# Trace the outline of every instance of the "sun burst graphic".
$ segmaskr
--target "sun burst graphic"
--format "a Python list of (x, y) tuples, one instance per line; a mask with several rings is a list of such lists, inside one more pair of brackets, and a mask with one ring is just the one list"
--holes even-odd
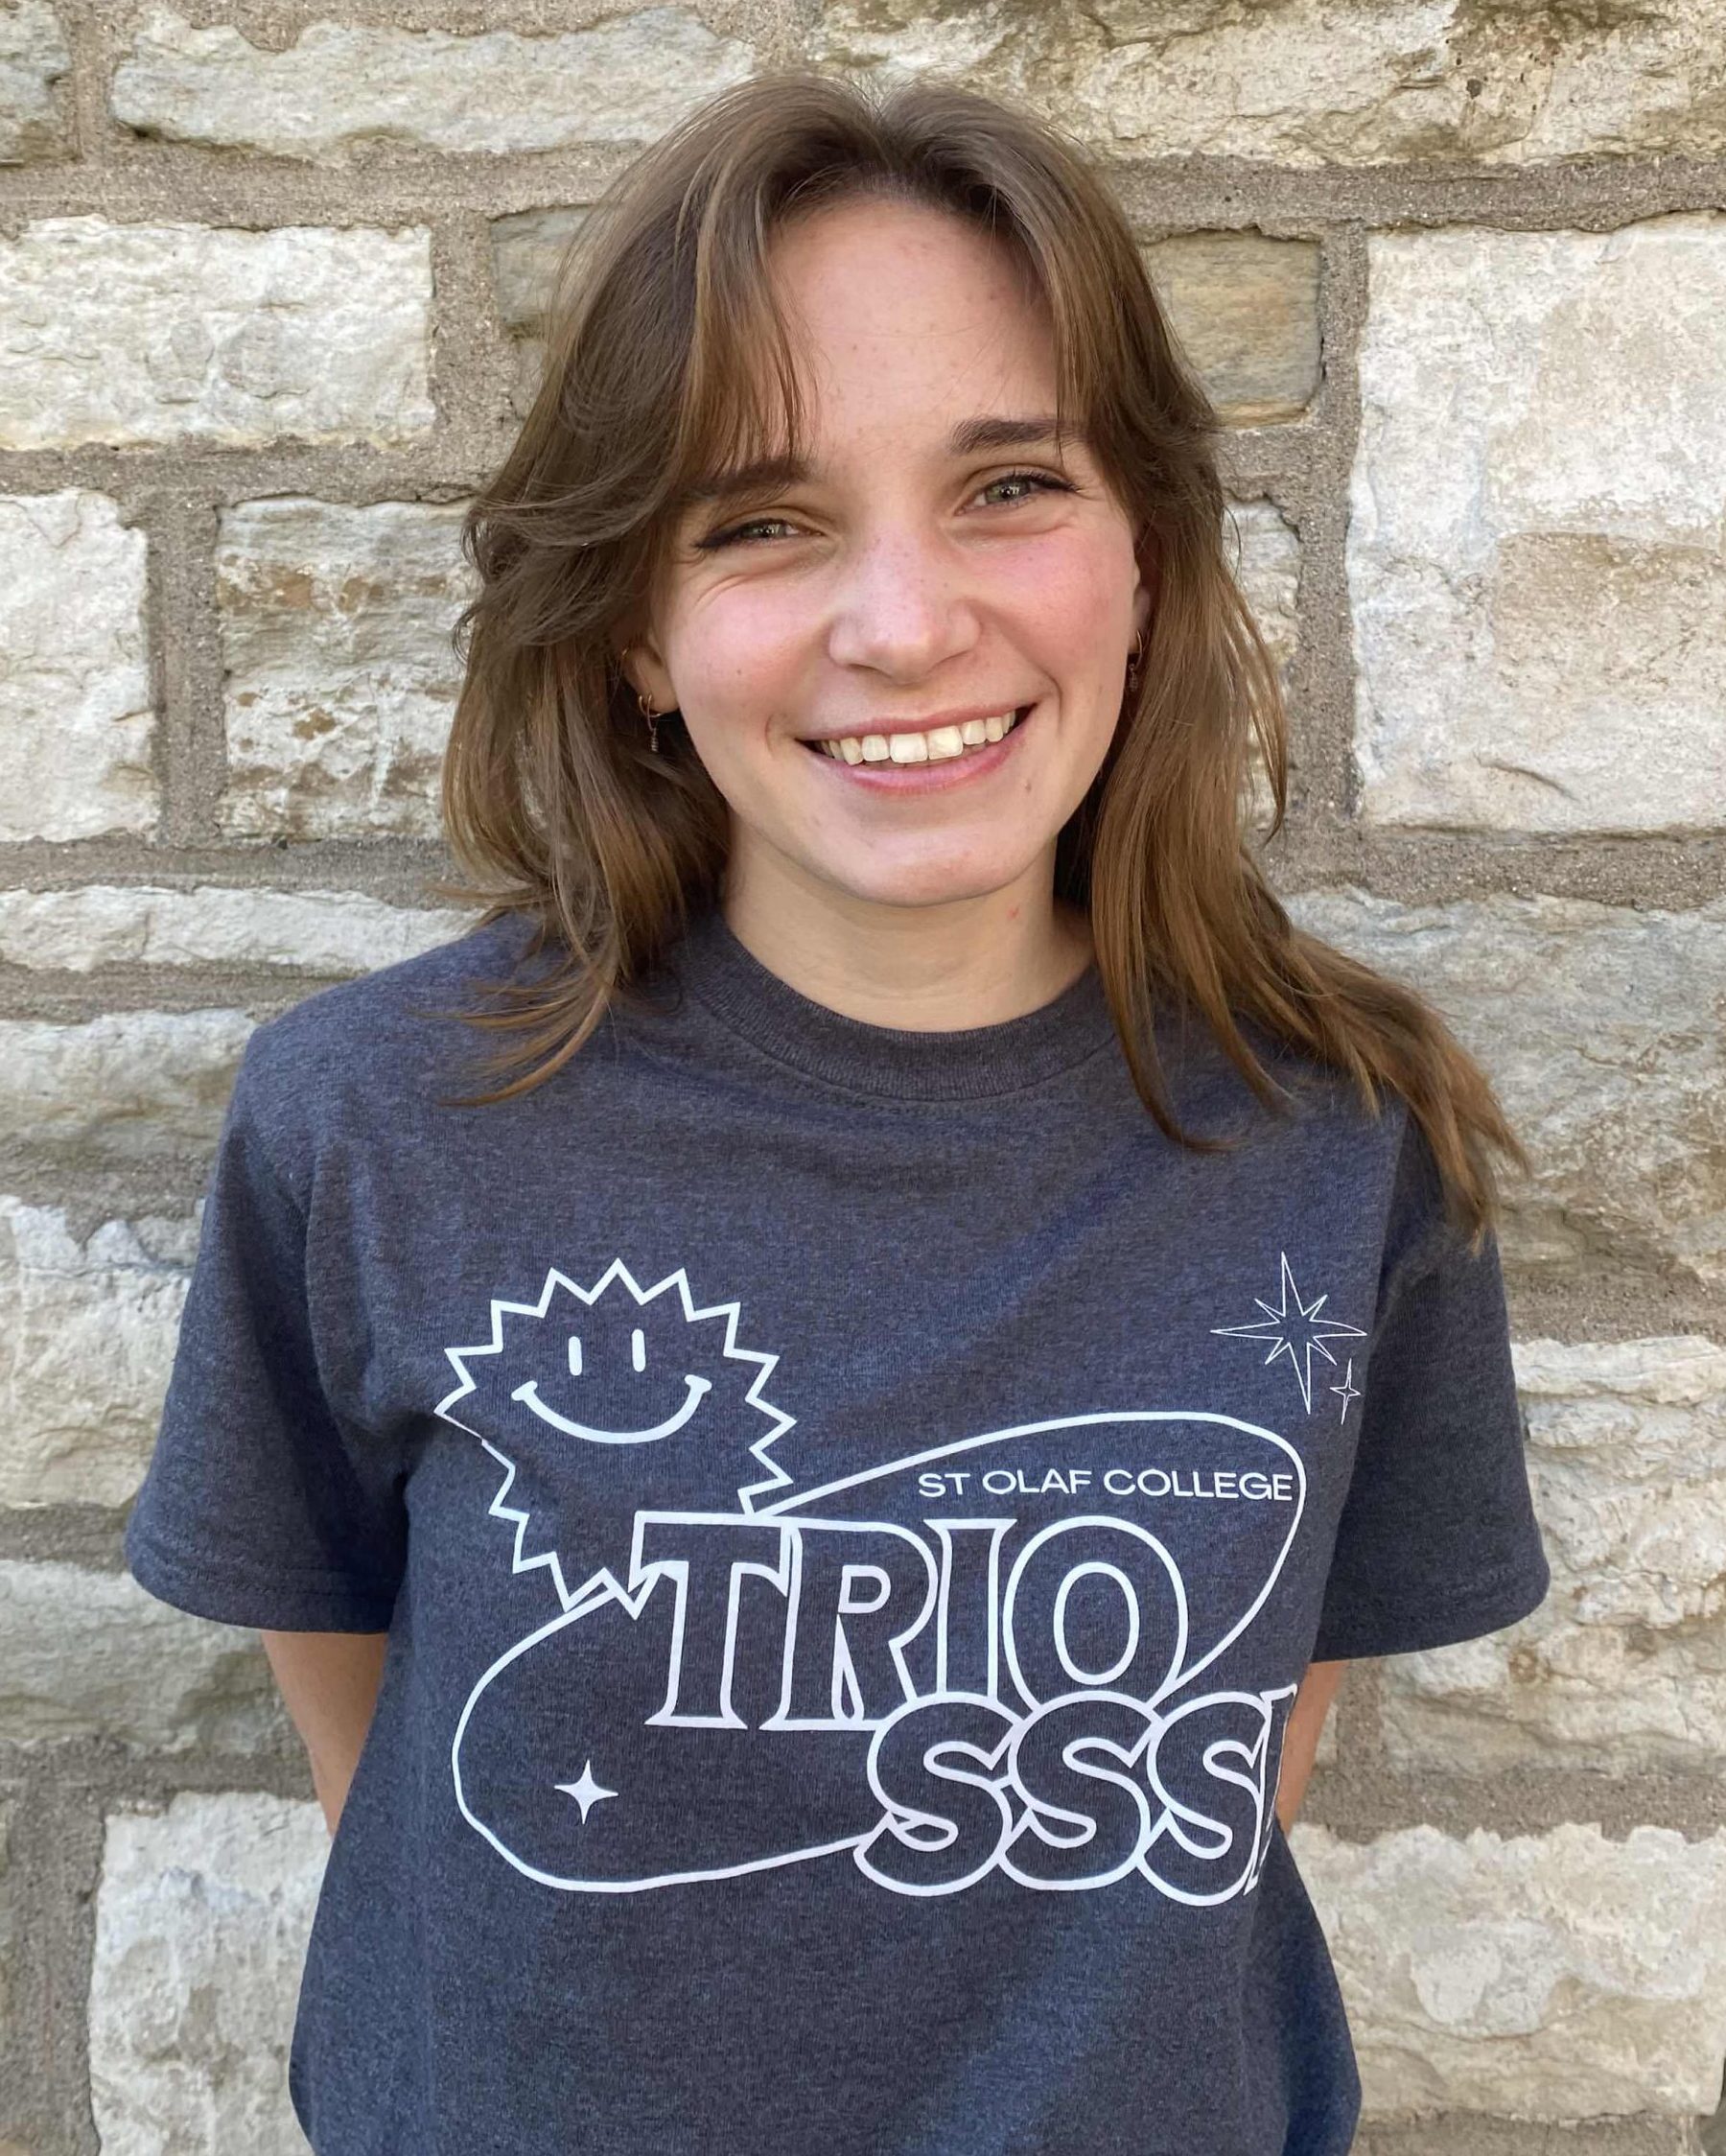
[(545, 1568), (566, 1610), (608, 1593), (624, 1594), (636, 1510), (751, 1513), (758, 1501), (793, 1480), (770, 1451), (796, 1420), (762, 1396), (779, 1355), (738, 1346), (739, 1303), (697, 1307), (683, 1267), (644, 1289), (618, 1258), (588, 1288), (551, 1267), (535, 1301), (491, 1300), (489, 1339), (443, 1350), (461, 1380), (435, 1406), (438, 1417), (478, 1440), (505, 1472), (488, 1512), (515, 1528), (514, 1572)]
[(1253, 1300), (1266, 1318), (1254, 1323), (1209, 1328), (1215, 1334), (1272, 1343), (1266, 1365), (1285, 1356), (1294, 1370), (1306, 1412), (1312, 1412), (1313, 1381), (1312, 1357), (1316, 1351), (1335, 1367), (1337, 1360), (1324, 1342), (1332, 1338), (1365, 1338), (1363, 1329), (1335, 1320), (1320, 1320), (1318, 1315), (1329, 1295), (1319, 1294), (1310, 1304), (1301, 1301), (1286, 1252), (1281, 1253), (1281, 1301), (1274, 1305), (1260, 1297)]

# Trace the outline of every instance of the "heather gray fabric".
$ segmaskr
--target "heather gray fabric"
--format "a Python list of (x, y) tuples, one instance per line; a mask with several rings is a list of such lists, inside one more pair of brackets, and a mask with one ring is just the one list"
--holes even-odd
[(1247, 1142), (1207, 1158), (1167, 1142), (1133, 1095), (1094, 971), (1040, 1011), (982, 1030), (919, 1035), (856, 1023), (804, 998), (707, 914), (640, 1007), (616, 1015), (549, 1084), (501, 1107), (451, 1106), (496, 1038), (425, 1012), (473, 1002), (524, 950), (514, 918), (304, 1001), (253, 1034), (224, 1124), (158, 1445), (125, 1538), (131, 1571), (158, 1598), (235, 1625), (391, 1631), (378, 1709), (330, 1856), (300, 1991), (289, 2083), (316, 2156), (1342, 2156), (1360, 2106), (1351, 2039), (1322, 1933), (1271, 1807), (1288, 1709), (1309, 1660), (1386, 1654), (1487, 1634), (1534, 1608), (1550, 1579), (1530, 1502), (1496, 1245), (1473, 1259), (1443, 1219), (1432, 1153), (1398, 1101), (1374, 1123), (1337, 1079), (1251, 1038), (1301, 1100), (1291, 1120), (1272, 1120), (1200, 1027), (1161, 1037), (1176, 1107), (1193, 1129)]

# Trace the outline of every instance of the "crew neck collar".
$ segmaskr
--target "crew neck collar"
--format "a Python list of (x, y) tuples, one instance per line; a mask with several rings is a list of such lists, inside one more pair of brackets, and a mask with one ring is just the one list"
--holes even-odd
[(1113, 1021), (1094, 961), (1055, 998), (1027, 1014), (980, 1027), (938, 1031), (882, 1026), (842, 1015), (797, 990), (757, 959), (714, 906), (692, 921), (670, 954), (669, 968), (706, 1011), (759, 1052), (812, 1078), (851, 1090), (911, 1100), (979, 1100), (1041, 1082), (1088, 1059), (1113, 1036)]

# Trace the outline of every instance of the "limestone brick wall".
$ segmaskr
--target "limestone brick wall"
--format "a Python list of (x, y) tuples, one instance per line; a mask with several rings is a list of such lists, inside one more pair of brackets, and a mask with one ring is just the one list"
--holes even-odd
[(1547, 1605), (1503, 1635), (1350, 1670), (1293, 1842), (1336, 1953), (1363, 2064), (1366, 2156), (1674, 2156), (1726, 2141), (1726, 20), (1717, 0), (680, 0), (605, 14), (579, 0), (0, 0), (0, 2156), (289, 2156), (284, 2050), (327, 1837), (255, 1636), (166, 1610), (124, 1574), (119, 1542), (165, 1385), (214, 1132), (248, 1028), (327, 979), (410, 953), (462, 926), (433, 904), (436, 762), (454, 693), (461, 504), (505, 449), (538, 365), (538, 300), (560, 244), (617, 165), (706, 94), (764, 66), (802, 61), (879, 80), (937, 68), (1047, 111), (1108, 159), (1179, 335), (1223, 410), (1242, 576), (1282, 658), (1297, 737), (1291, 825), (1266, 856), (1299, 920), (1431, 994), (1492, 1071), (1537, 1160), (1503, 1238), (1533, 1477), (1555, 1576)]

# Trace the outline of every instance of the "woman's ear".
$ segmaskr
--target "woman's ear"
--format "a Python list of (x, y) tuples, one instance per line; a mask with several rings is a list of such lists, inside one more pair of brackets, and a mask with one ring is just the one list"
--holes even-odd
[(662, 714), (675, 708), (676, 699), (669, 674), (650, 638), (643, 633), (621, 646), (618, 662), (624, 678), (639, 698), (644, 698), (657, 714)]

